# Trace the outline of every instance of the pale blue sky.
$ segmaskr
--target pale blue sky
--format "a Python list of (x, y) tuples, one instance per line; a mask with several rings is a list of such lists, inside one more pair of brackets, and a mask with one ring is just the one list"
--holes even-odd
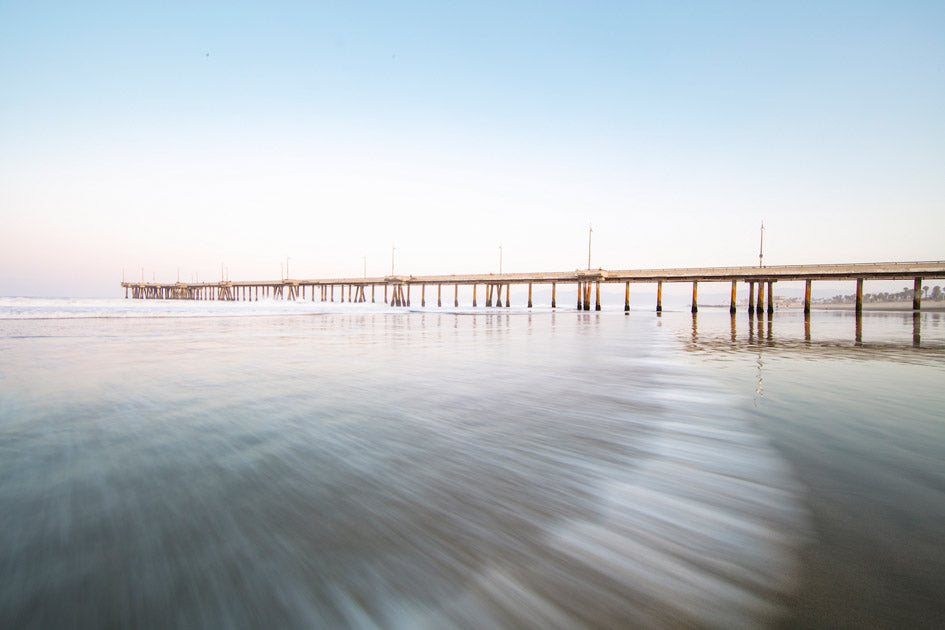
[(565, 270), (586, 266), (587, 222), (594, 222), (594, 267), (619, 268), (757, 264), (759, 222), (765, 219), (768, 264), (945, 259), (945, 3), (939, 2), (872, 2), (322, 3), (159, 3), (143, 8), (130, 3), (0, 2), (0, 295), (118, 295), (121, 275), (162, 279), (218, 279), (221, 261), (233, 278), (278, 279), (281, 261), (290, 256), (293, 277), (359, 276), (366, 255), (371, 275), (389, 274), (391, 245), (397, 244), (397, 273), (497, 272), (499, 242), (504, 246), (504, 271)]

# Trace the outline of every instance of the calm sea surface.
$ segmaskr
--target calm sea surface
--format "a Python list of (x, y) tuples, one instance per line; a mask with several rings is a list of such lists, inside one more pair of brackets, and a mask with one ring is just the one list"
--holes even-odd
[(0, 627), (570, 628), (575, 627), (945, 627), (945, 316), (938, 313), (867, 313), (860, 322), (849, 312), (778, 313), (769, 319), (703, 308), (696, 318), (687, 312), (586, 313), (563, 309), (402, 312), (362, 305), (178, 303), (4, 299), (0, 311)]

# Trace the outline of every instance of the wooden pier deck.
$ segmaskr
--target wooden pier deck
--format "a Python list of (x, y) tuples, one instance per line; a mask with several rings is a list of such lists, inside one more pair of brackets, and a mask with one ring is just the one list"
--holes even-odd
[(446, 303), (459, 308), (459, 286), (472, 286), (472, 307), (480, 306), (476, 290), (481, 286), (485, 307), (502, 306), (509, 307), (511, 285), (528, 285), (528, 308), (533, 306), (532, 285), (551, 285), (551, 307), (557, 308), (557, 285), (575, 285), (577, 309), (590, 310), (601, 310), (601, 284), (625, 284), (625, 311), (629, 311), (630, 284), (648, 283), (657, 285), (656, 310), (662, 311), (662, 283), (692, 283), (692, 312), (698, 311), (698, 286), (700, 282), (731, 282), (731, 312), (735, 312), (738, 283), (748, 284), (748, 309), (754, 312), (774, 312), (774, 284), (779, 281), (805, 281), (804, 311), (810, 311), (812, 281), (856, 281), (856, 310), (862, 310), (864, 281), (869, 280), (892, 280), (911, 279), (914, 283), (913, 310), (921, 309), (922, 280), (945, 277), (945, 261), (926, 262), (853, 263), (845, 264), (619, 270), (591, 269), (560, 272), (410, 276), (397, 275), (378, 277), (315, 279), (286, 279), (275, 281), (230, 281), (195, 283), (121, 282), (126, 298), (248, 301), (269, 298), (292, 300), (303, 299), (309, 294), (311, 300), (335, 301), (336, 291), (340, 300), (357, 303), (382, 301), (393, 306), (411, 306), (411, 289), (420, 293), (421, 306), (427, 306), (427, 287), (436, 291), (436, 307), (443, 307), (445, 287)]

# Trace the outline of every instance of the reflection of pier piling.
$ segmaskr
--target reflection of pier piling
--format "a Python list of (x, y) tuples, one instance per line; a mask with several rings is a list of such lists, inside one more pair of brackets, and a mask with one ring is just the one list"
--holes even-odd
[(922, 281), (931, 278), (945, 278), (945, 262), (918, 263), (870, 263), (835, 265), (699, 268), (611, 271), (602, 269), (559, 272), (434, 276), (390, 276), (373, 278), (296, 280), (199, 283), (122, 282), (126, 298), (226, 301), (254, 301), (263, 298), (290, 300), (304, 299), (310, 291), (311, 300), (334, 301), (336, 286), (340, 291), (340, 300), (356, 303), (366, 303), (368, 286), (374, 304), (376, 288), (383, 286), (384, 302), (396, 307), (410, 307), (410, 288), (419, 285), (421, 306), (426, 307), (427, 286), (437, 288), (437, 307), (442, 307), (442, 290), (444, 285), (454, 287), (454, 308), (459, 308), (459, 286), (472, 287), (472, 306), (477, 308), (477, 285), (484, 285), (487, 308), (511, 307), (511, 287), (527, 285), (528, 293), (527, 307), (532, 308), (533, 285), (551, 285), (551, 307), (556, 309), (556, 293), (558, 284), (572, 284), (577, 288), (577, 309), (591, 311), (592, 290), (594, 294), (594, 310), (602, 310), (601, 285), (623, 283), (625, 287), (624, 311), (629, 311), (630, 284), (656, 284), (656, 311), (662, 311), (663, 282), (692, 284), (692, 312), (698, 312), (698, 283), (703, 282), (731, 282), (730, 310), (735, 311), (738, 282), (748, 284), (748, 311), (758, 314), (774, 312), (774, 283), (781, 281), (805, 281), (804, 312), (810, 313), (812, 281), (856, 281), (856, 311), (863, 309), (863, 285), (866, 280), (891, 280), (914, 279), (913, 310), (920, 310)]

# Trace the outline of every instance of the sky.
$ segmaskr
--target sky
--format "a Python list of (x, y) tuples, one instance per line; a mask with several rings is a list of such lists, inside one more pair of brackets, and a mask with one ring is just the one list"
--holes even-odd
[(757, 265), (762, 220), (766, 264), (945, 260), (945, 2), (682, 2), (231, 2), (89, 3), (0, 0), (0, 296), (121, 296), (120, 280), (220, 280), (221, 268), (234, 280), (275, 280), (288, 268), (295, 279), (389, 275), (393, 250), (396, 274), (488, 273), (502, 271), (564, 271), (587, 267), (588, 227), (592, 224), (592, 266), (613, 269)]

